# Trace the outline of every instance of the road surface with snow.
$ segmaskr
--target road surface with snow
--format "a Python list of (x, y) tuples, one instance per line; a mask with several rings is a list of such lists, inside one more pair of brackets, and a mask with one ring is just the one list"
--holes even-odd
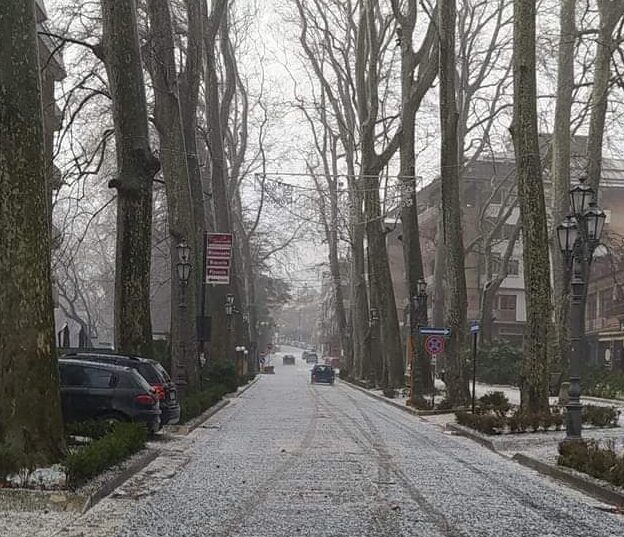
[[(521, 537), (595, 537), (624, 535), (624, 517), (600, 511), (593, 501), (461, 437), (453, 436), (426, 422), (338, 382), (335, 386), (309, 385), (309, 369), (298, 356), (296, 366), (277, 366), (275, 376), (266, 376), (199, 429), (184, 451), (185, 461), (165, 485), (132, 497), (115, 496), (102, 502), (71, 531), (60, 535), (80, 535), (77, 529), (97, 528), (104, 517), (113, 524), (105, 534), (126, 537), (180, 536), (261, 537), (326, 536)], [(149, 479), (144, 478), (145, 486), (149, 490)]]

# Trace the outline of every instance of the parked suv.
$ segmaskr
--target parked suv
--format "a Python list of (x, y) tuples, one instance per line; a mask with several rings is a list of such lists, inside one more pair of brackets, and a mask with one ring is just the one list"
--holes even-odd
[(157, 361), (136, 356), (111, 353), (80, 351), (65, 355), (65, 357), (102, 363), (108, 363), (133, 368), (139, 372), (156, 392), (159, 400), (161, 412), (161, 425), (178, 423), (180, 418), (180, 407), (177, 397), (176, 387), (169, 375), (162, 365)]
[(60, 388), (63, 418), (66, 423), (96, 419), (116, 421), (132, 421), (145, 423), (150, 433), (159, 431), (161, 414), (157, 395), (148, 383), (135, 369), (109, 364), (63, 358), (59, 360)]

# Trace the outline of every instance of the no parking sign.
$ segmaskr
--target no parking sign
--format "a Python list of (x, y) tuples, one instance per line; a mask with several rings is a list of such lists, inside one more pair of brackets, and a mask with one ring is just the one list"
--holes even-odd
[(444, 352), (445, 348), (446, 341), (443, 336), (433, 335), (428, 335), (425, 340), (425, 349), (430, 356), (435, 356)]

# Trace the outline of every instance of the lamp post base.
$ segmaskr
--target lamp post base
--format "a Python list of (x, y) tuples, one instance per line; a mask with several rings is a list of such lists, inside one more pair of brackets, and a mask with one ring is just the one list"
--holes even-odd
[(582, 436), (582, 405), (579, 401), (575, 402), (571, 401), (566, 406), (567, 411), (566, 416), (566, 441), (574, 441), (581, 440)]

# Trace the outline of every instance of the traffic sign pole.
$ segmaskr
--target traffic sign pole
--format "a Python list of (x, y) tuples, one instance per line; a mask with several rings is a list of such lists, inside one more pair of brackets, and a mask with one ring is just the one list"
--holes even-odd
[(472, 414), (475, 415), (476, 399), (476, 381), (477, 359), (477, 340), (480, 327), (478, 323), (474, 322), (471, 326), (470, 330), (473, 336), (473, 357), (472, 355), (473, 363), (472, 393)]

